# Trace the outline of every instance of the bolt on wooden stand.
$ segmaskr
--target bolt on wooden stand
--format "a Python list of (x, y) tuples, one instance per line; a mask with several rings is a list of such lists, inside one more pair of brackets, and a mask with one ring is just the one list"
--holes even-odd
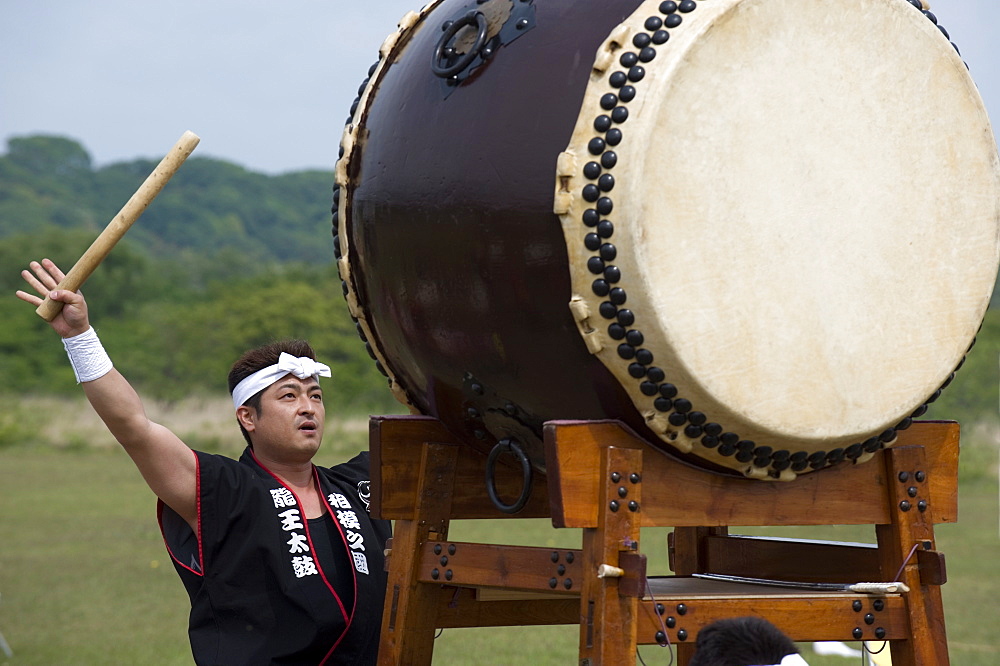
[[(514, 518), (551, 517), (554, 527), (584, 528), (580, 550), (452, 542), (447, 539), (450, 520), (507, 517), (488, 500), (484, 475), (485, 455), (453, 438), (438, 420), (425, 417), (373, 417), (370, 423), (373, 515), (394, 521), (379, 664), (431, 664), (435, 632), (440, 628), (578, 624), (580, 665), (635, 664), (637, 645), (675, 645), (681, 666), (690, 658), (699, 629), (721, 618), (755, 615), (769, 620), (795, 641), (888, 641), (896, 666), (941, 666), (949, 664), (940, 589), (946, 578), (943, 555), (935, 550), (933, 524), (957, 521), (958, 423), (922, 421), (899, 433), (899, 442), (865, 464), (841, 466), (803, 476), (791, 483), (769, 483), (715, 474), (683, 464), (649, 445), (617, 421), (552, 421), (545, 425), (546, 476), (535, 480), (529, 501)], [(836, 525), (875, 524), (877, 544), (870, 545), (736, 536), (728, 533), (731, 526)], [(647, 577), (640, 547), (640, 527), (673, 526), (670, 543), (672, 576)], [(495, 486), (504, 497), (521, 492), (521, 471), (498, 465)], [(901, 582), (870, 594), (849, 588), (859, 582)]]

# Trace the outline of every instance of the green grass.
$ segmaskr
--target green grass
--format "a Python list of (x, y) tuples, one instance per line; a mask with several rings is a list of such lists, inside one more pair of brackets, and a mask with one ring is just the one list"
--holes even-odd
[[(113, 446), (55, 448), (21, 443), (0, 448), (0, 628), (16, 655), (1, 665), (110, 664), (191, 664), (186, 632), (188, 601), (165, 551), (154, 518), (155, 500), (125, 454)], [(965, 473), (960, 489), (960, 523), (937, 527), (938, 547), (947, 555), (949, 580), (943, 589), (952, 663), (961, 666), (992, 666), (1000, 662), (1000, 602), (1000, 543), (995, 445), (967, 443), (963, 455), (977, 462), (976, 470)], [(436, 664), (574, 664), (577, 660), (577, 630), (570, 626), (445, 630), (435, 643)], [(545, 520), (453, 521), (450, 537), (455, 540), (561, 547), (580, 547), (579, 530), (555, 530)], [(365, 431), (354, 424), (330, 429), (317, 463), (330, 464), (364, 445)], [(780, 535), (853, 541), (874, 541), (873, 529), (844, 526), (825, 528), (782, 528)], [(666, 528), (643, 530), (642, 549), (648, 556), (650, 574), (666, 573)], [(805, 645), (803, 651), (811, 666), (858, 664), (858, 660), (814, 656)], [(640, 650), (647, 664), (668, 664), (666, 651), (648, 645)], [(240, 442), (229, 438), (223, 450), (236, 453)]]

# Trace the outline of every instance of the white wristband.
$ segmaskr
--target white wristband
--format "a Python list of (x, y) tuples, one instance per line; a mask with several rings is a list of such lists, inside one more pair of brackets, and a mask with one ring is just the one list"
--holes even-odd
[(74, 371), (78, 383), (93, 381), (107, 374), (114, 367), (95, 331), (92, 327), (83, 333), (72, 337), (63, 339), (63, 343)]

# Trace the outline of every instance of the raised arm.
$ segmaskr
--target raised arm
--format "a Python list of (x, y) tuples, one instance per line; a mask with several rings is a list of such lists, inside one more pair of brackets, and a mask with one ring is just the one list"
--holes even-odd
[(42, 262), (30, 262), (30, 270), (22, 270), (22, 277), (38, 295), (19, 290), (16, 295), (22, 300), (37, 307), (46, 295), (64, 304), (63, 311), (50, 322), (51, 326), (63, 339), (75, 370), (91, 405), (113, 435), (132, 459), (152, 491), (197, 531), (196, 490), (196, 461), (193, 453), (172, 431), (148, 418), (138, 395), (130, 384), (110, 363), (90, 325), (86, 302), (82, 294), (65, 290), (53, 290), (65, 274), (51, 261), (43, 258)]

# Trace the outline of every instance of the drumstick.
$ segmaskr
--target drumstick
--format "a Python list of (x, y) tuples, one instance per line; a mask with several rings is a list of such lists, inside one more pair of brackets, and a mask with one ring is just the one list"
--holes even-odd
[[(200, 137), (190, 131), (186, 131), (132, 196), (54, 289), (78, 290), (158, 194), (200, 142)], [(54, 301), (47, 296), (36, 310), (37, 314), (47, 321), (52, 321), (60, 312), (64, 304), (59, 301)]]

